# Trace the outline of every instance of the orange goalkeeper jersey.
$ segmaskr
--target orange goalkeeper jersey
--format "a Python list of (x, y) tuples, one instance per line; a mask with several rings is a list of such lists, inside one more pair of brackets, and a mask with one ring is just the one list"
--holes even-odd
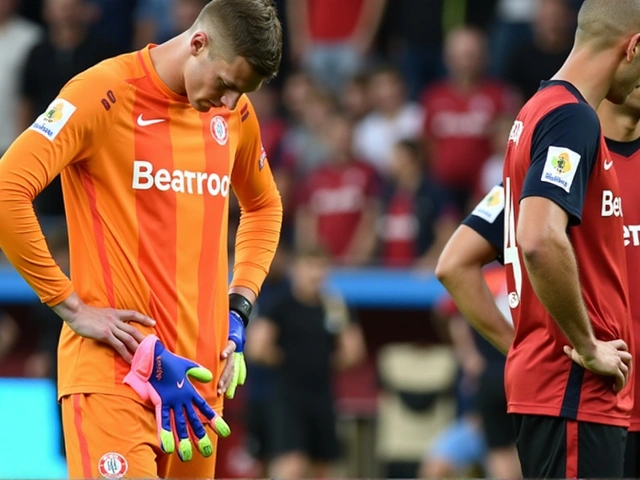
[[(16, 141), (0, 161), (0, 247), (41, 298), (51, 306), (63, 301), (75, 290), (85, 303), (95, 306), (137, 310), (156, 320), (155, 332), (170, 350), (200, 363), (214, 372), (214, 382), (200, 389), (208, 401), (219, 406), (215, 383), (223, 368), (219, 358), (228, 336), (228, 204), (232, 186), (243, 210), (236, 240), (233, 286), (245, 286), (257, 293), (266, 275), (278, 241), (282, 212), (280, 197), (262, 149), (257, 118), (248, 99), (243, 96), (234, 112), (221, 107), (202, 114), (191, 107), (186, 98), (173, 93), (157, 75), (150, 58), (150, 48), (104, 61), (71, 80), (43, 114)], [(59, 348), (59, 396), (75, 393), (116, 393), (138, 398), (122, 381), (129, 367), (109, 346), (79, 336), (64, 325)], [(60, 172), (68, 224), (71, 261), (71, 281), (62, 273), (51, 257), (33, 211), (32, 199)]]

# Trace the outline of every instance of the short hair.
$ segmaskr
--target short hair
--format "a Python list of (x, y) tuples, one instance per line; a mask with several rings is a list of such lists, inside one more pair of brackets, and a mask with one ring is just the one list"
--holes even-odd
[(201, 11), (192, 28), (203, 28), (209, 36), (212, 44), (211, 55), (231, 60), (236, 56), (244, 58), (256, 74), (268, 80), (274, 78), (277, 74), (280, 66), (282, 55), (282, 29), (273, 0), (211, 0)]
[(579, 10), (577, 19), (576, 42), (589, 42), (602, 47), (609, 47), (623, 36), (640, 32), (640, 0), (585, 0)]

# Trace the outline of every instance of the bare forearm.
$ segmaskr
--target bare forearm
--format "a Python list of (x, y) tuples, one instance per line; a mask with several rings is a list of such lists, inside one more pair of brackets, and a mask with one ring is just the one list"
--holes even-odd
[(503, 353), (507, 353), (513, 341), (514, 335), (514, 329), (508, 321), (502, 314), (496, 305), (495, 300), (485, 281), (482, 271), (478, 268), (459, 268), (456, 275), (450, 277), (444, 276), (439, 279), (451, 295), (460, 311), (474, 328), (496, 348)]
[(595, 337), (582, 296), (576, 259), (568, 237), (564, 233), (546, 238), (545, 242), (538, 248), (523, 252), (523, 259), (533, 288), (537, 296), (562, 330), (573, 346), (581, 355), (588, 355), (595, 347)]

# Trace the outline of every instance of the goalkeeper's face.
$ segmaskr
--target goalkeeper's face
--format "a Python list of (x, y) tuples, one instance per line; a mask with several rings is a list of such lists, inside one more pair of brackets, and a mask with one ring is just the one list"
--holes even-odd
[(234, 110), (239, 100), (243, 94), (259, 89), (264, 79), (255, 73), (243, 57), (236, 56), (230, 59), (225, 59), (218, 56), (212, 56), (205, 42), (199, 41), (198, 32), (191, 39), (191, 56), (184, 69), (184, 81), (186, 93), (190, 103), (195, 109), (201, 112), (208, 112), (212, 107), (216, 108), (225, 107), (230, 110)]

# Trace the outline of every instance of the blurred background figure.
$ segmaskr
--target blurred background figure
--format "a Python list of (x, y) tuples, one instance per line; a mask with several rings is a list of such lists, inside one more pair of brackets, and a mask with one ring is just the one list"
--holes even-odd
[(459, 215), (455, 204), (449, 199), (446, 191), (431, 181), (426, 173), (425, 161), (418, 142), (410, 140), (402, 140), (396, 144), (392, 153), (392, 162), (387, 183), (383, 195), (383, 213), (379, 219), (377, 227), (381, 263), (388, 267), (417, 267), (427, 269), (433, 269), (444, 246), (459, 223)]
[(573, 45), (573, 38), (574, 24), (576, 20), (576, 10), (571, 5), (569, 0), (536, 0), (537, 7), (533, 14), (531, 27), (532, 35), (529, 39), (515, 48), (509, 58), (505, 77), (508, 82), (517, 88), (522, 97), (526, 101), (539, 89), (540, 81), (550, 79), (561, 66), (568, 55)]
[(135, 14), (136, 19), (135, 26), (134, 47), (137, 49), (145, 47), (148, 43), (161, 43), (184, 31), (189, 29), (208, 0), (138, 0), (137, 8)]
[(386, 175), (390, 166), (392, 150), (396, 142), (403, 139), (416, 139), (420, 138), (424, 116), (424, 112), (419, 104), (412, 102), (408, 99), (404, 81), (399, 71), (389, 66), (381, 66), (371, 74), (368, 89), (372, 111), (357, 124), (354, 134), (354, 150), (357, 156), (368, 162), (382, 175)]
[(19, 119), (19, 99), (22, 86), (22, 71), (32, 47), (41, 39), (42, 32), (39, 26), (18, 16), (18, 8), (21, 0), (1, 0), (0, 5), (0, 97), (4, 115), (3, 120), (0, 124), (0, 157), (21, 131), (23, 125)]
[(376, 243), (375, 228), (379, 210), (378, 194), (379, 182), (375, 170), (369, 165), (355, 158), (352, 149), (353, 123), (345, 117), (337, 115), (329, 119), (325, 134), (325, 139), (328, 150), (327, 163), (315, 169), (301, 186), (300, 199), (297, 215), (296, 245), (300, 248), (306, 249), (318, 246), (327, 249), (334, 264), (353, 266), (365, 265), (371, 261)]
[(294, 63), (304, 67), (314, 78), (334, 92), (338, 92), (344, 85), (347, 79), (356, 73), (364, 64), (371, 50), (385, 8), (386, 0), (287, 0), (287, 12), (288, 28), (290, 33), (291, 53)]
[[(92, 13), (89, 3), (85, 0), (44, 0), (43, 17), (46, 23), (47, 35), (33, 47), (28, 55), (21, 79), (20, 112), (20, 131), (24, 130), (40, 115), (55, 98), (60, 90), (72, 77), (103, 60), (119, 53), (110, 40), (98, 37), (91, 30)], [(41, 216), (64, 216), (64, 208), (60, 181), (58, 176), (37, 198), (34, 204), (37, 214)]]
[(335, 474), (333, 470), (340, 455), (336, 426), (335, 402), (332, 385), (332, 370), (354, 367), (365, 358), (365, 347), (360, 329), (351, 319), (347, 307), (338, 295), (327, 292), (324, 286), (331, 258), (321, 249), (307, 249), (297, 252), (291, 271), (291, 289), (264, 311), (254, 324), (246, 348), (247, 355), (252, 361), (272, 366), (276, 369), (273, 400), (270, 407), (269, 431), (271, 455), (269, 473), (273, 478), (294, 479), (307, 477), (326, 478)]
[(446, 188), (463, 215), (484, 192), (480, 191), (478, 181), (484, 163), (492, 152), (491, 135), (494, 122), (502, 115), (516, 111), (517, 104), (512, 91), (502, 82), (489, 80), (486, 75), (487, 51), (486, 37), (480, 30), (473, 28), (460, 28), (453, 31), (447, 36), (444, 51), (448, 75), (446, 79), (436, 83), (424, 91), (423, 106), (427, 114), (424, 126), (425, 139), (428, 149), (429, 163), (435, 178), (442, 187)]

